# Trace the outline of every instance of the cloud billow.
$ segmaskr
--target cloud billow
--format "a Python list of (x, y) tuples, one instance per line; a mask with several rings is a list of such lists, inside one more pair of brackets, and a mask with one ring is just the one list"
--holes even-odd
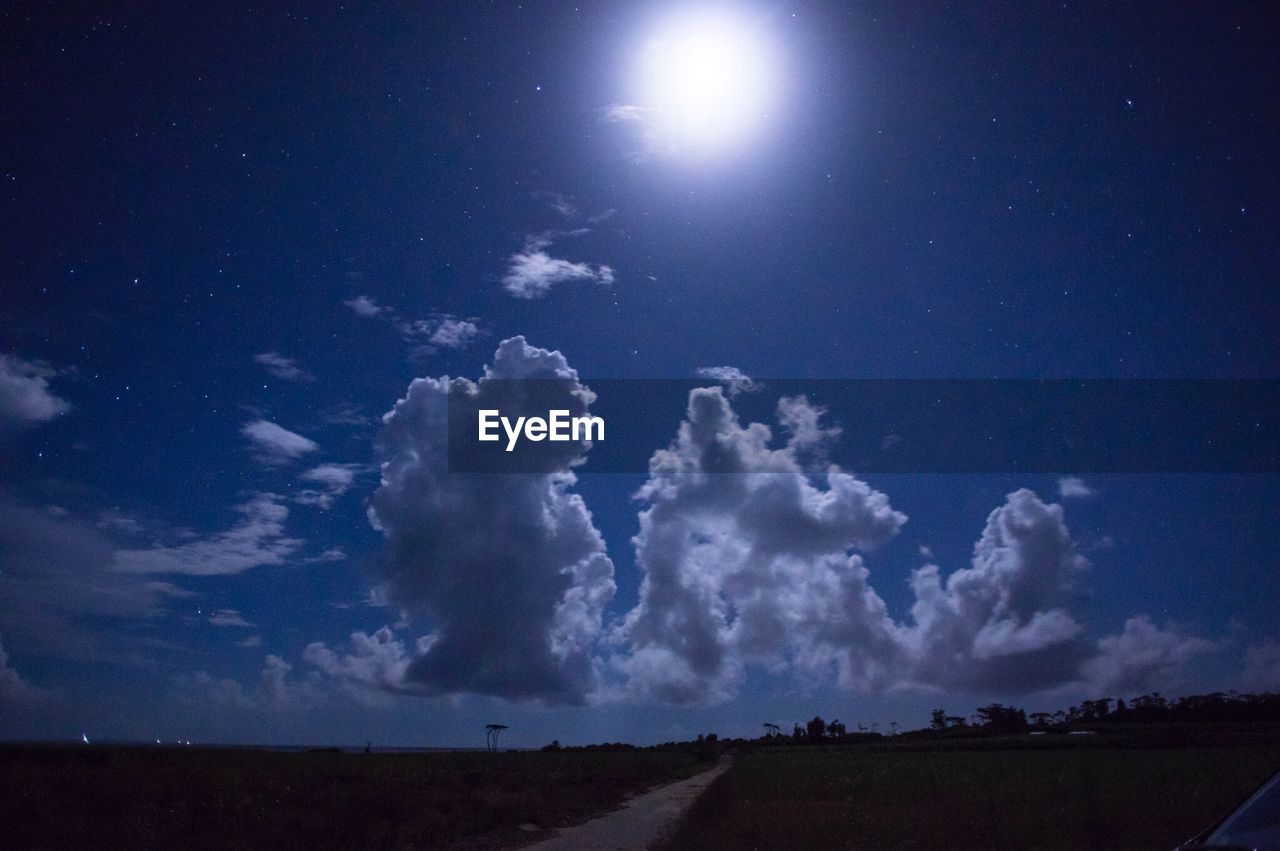
[[(866, 638), (869, 653), (884, 622), (884, 604), (864, 585), (865, 572), (850, 547), (874, 548), (892, 537), (907, 518), (892, 508), (886, 496), (832, 465), (815, 484), (807, 477), (794, 440), (779, 448), (769, 448), (773, 432), (764, 424), (741, 425), (721, 388), (699, 388), (690, 393), (688, 416), (672, 446), (653, 455), (649, 480), (636, 495), (649, 505), (641, 514), (635, 552), (644, 576), (639, 604), (627, 616), (613, 638), (624, 648), (612, 663), (627, 678), (623, 690), (628, 697), (678, 703), (707, 703), (731, 697), (752, 661), (776, 668), (802, 657), (814, 657), (822, 640)], [(830, 611), (833, 593), (839, 597), (838, 611)]]
[[(914, 601), (905, 617), (894, 618), (872, 584), (866, 557), (898, 535), (908, 518), (867, 482), (823, 459), (841, 431), (802, 396), (784, 397), (775, 410), (776, 427), (738, 419), (730, 388), (694, 388), (674, 440), (650, 457), (648, 479), (635, 494), (641, 505), (634, 544), (641, 581), (638, 603), (607, 626), (603, 614), (615, 591), (612, 562), (582, 498), (573, 492), (576, 468), (590, 448), (584, 443), (542, 444), (549, 457), (532, 473), (450, 473), (449, 424), (473, 426), (477, 408), (500, 408), (505, 415), (544, 414), (549, 404), (584, 412), (595, 399), (560, 353), (537, 348), (518, 337), (503, 341), (481, 379), (418, 378), (385, 419), (378, 444), (383, 482), (371, 500), (370, 519), (385, 536), (385, 548), (374, 569), (377, 597), (428, 626), (429, 633), (412, 645), (388, 630), (354, 636), (349, 654), (313, 644), (305, 658), (354, 693), (479, 694), (552, 703), (619, 702), (707, 705), (734, 698), (753, 668), (859, 692), (948, 690), (997, 696), (1068, 690), (1098, 693), (1174, 682), (1193, 663), (1221, 646), (1137, 614), (1117, 634), (1092, 637), (1078, 613), (1090, 567), (1067, 529), (1063, 508), (1025, 489), (1013, 491), (989, 514), (968, 565), (947, 573), (930, 562), (908, 577)], [(1254, 666), (1265, 679), (1272, 657), (1260, 652)]]
[(382, 463), (382, 484), (373, 497), (369, 516), (386, 537), (386, 549), (375, 570), (391, 604), (430, 621), (435, 641), (405, 666), (404, 685), (440, 695), (467, 692), (556, 702), (582, 702), (594, 687), (595, 669), (593, 652), (601, 627), (602, 611), (614, 593), (613, 566), (582, 498), (571, 491), (576, 479), (570, 470), (585, 448), (577, 443), (555, 444), (564, 456), (558, 470), (536, 474), (449, 474), (446, 432), (451, 405), (498, 407), (515, 415), (535, 412), (518, 408), (519, 400), (495, 398), (513, 384), (502, 379), (542, 379), (559, 388), (559, 404), (566, 408), (581, 407), (593, 398), (559, 352), (538, 349), (520, 337), (504, 340), (479, 382), (444, 377), (416, 379), (385, 420), (377, 446)]
[(896, 621), (872, 586), (863, 555), (891, 539), (908, 519), (883, 494), (833, 464), (815, 470), (805, 457), (840, 433), (821, 422), (823, 413), (799, 396), (780, 400), (777, 415), (785, 441), (762, 423), (741, 425), (723, 388), (703, 388), (691, 392), (687, 416), (671, 446), (652, 454), (649, 478), (636, 495), (645, 504), (635, 542), (637, 563), (643, 574), (639, 603), (611, 633), (610, 670), (621, 679), (607, 688), (609, 698), (706, 706), (735, 696), (751, 665), (816, 683), (833, 677), (840, 687), (859, 692), (947, 689), (977, 694), (1007, 695), (1061, 689), (1100, 692), (1118, 689), (1133, 691), (1175, 679), (1193, 661), (1218, 649), (1216, 644), (1139, 616), (1129, 619), (1121, 633), (1091, 640), (1075, 612), (1091, 564), (1076, 548), (1059, 505), (1044, 503), (1032, 490), (1015, 490), (989, 515), (969, 566), (947, 574), (931, 563), (913, 571), (909, 583), (915, 597), (908, 619)]

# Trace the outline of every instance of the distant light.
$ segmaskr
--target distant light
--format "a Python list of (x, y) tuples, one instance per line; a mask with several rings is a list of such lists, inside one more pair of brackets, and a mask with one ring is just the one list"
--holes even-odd
[(90, 744), (90, 742), (86, 734), (82, 732), (82, 740), (85, 745)]
[(765, 118), (775, 95), (775, 63), (760, 22), (722, 10), (683, 11), (663, 23), (644, 49), (640, 70), (639, 104), (664, 140), (679, 150), (699, 152), (722, 149), (742, 142)]

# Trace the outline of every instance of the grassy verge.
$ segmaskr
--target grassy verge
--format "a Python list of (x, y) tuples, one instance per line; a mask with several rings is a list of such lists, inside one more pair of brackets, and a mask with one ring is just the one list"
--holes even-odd
[(731, 769), (696, 802), (667, 844), (670, 849), (879, 848), (894, 849), (1171, 849), (1219, 817), (1280, 764), (1280, 747), (1123, 749), (1096, 747), (1029, 749), (947, 749), (933, 751), (885, 748), (780, 748), (741, 752)]
[(0, 847), (303, 848), (507, 847), (532, 837), (517, 827), (526, 823), (548, 828), (577, 822), (615, 807), (628, 793), (696, 772), (700, 767), (691, 755), (677, 752), (351, 754), (341, 753), (282, 753), (239, 749), (0, 746)]

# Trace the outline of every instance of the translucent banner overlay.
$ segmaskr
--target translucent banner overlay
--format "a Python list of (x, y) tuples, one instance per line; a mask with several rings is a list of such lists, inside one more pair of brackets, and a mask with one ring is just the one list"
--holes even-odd
[[(583, 379), (456, 382), (449, 391), (446, 444), (450, 473), (546, 473), (570, 468), (577, 472), (645, 473), (655, 451), (670, 446), (687, 418), (692, 392), (722, 394), (729, 399), (741, 427), (755, 422), (770, 427), (773, 447), (785, 444), (790, 433), (779, 413), (779, 400), (801, 398), (823, 411), (820, 426), (840, 429), (812, 447), (819, 457), (858, 473), (1276, 473), (1280, 451), (1280, 380), (1000, 380), (776, 379), (720, 384), (704, 380)], [(540, 429), (521, 428), (513, 445), (509, 432), (522, 417), (552, 420), (590, 416), (603, 421), (603, 440), (534, 440)], [(497, 440), (479, 441), (480, 411), (497, 412), (486, 415)], [(584, 419), (578, 435), (599, 436)]]

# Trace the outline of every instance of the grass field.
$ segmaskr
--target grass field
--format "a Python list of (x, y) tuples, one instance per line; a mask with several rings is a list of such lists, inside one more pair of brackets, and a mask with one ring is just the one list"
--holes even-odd
[(1171, 849), (1217, 819), (1280, 764), (1280, 747), (1266, 746), (1168, 749), (1087, 747), (1001, 749), (783, 748), (744, 751), (731, 769), (698, 800), (670, 840), (669, 849), (951, 849)]
[(524, 822), (547, 828), (579, 821), (616, 806), (628, 792), (693, 773), (707, 766), (680, 752), (458, 753), (402, 754), (286, 753), (238, 749), (0, 746), (0, 847), (263, 848), (311, 848), (506, 847), (538, 836), (517, 829)]

